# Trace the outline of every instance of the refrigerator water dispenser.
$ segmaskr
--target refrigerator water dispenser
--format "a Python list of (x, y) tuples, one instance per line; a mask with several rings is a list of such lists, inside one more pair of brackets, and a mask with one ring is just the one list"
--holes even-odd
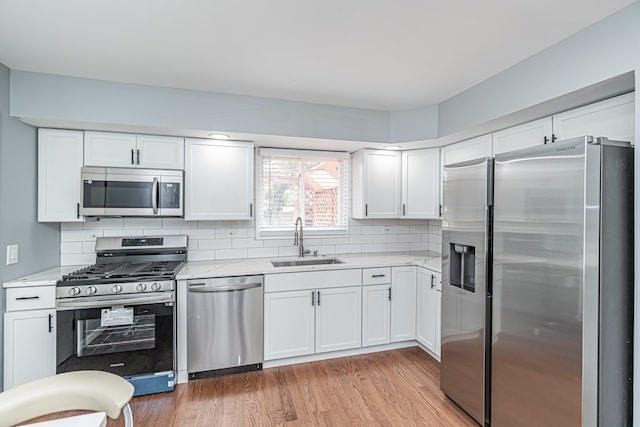
[(471, 292), (475, 292), (475, 247), (473, 246), (458, 244), (454, 243), (450, 243), (450, 259), (449, 270), (450, 284)]

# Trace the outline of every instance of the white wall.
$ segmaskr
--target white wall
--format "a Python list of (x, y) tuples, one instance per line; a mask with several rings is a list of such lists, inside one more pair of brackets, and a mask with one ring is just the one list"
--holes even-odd
[[(95, 262), (95, 238), (99, 236), (110, 237), (118, 236), (159, 235), (169, 235), (184, 234), (189, 237), (188, 257), (190, 261), (289, 256), (297, 256), (298, 247), (293, 246), (293, 233), (289, 239), (268, 240), (258, 240), (254, 238), (255, 232), (253, 221), (187, 221), (177, 218), (106, 218), (99, 221), (89, 220), (83, 223), (63, 223), (60, 242), (61, 265), (74, 265), (91, 264)], [(441, 220), (396, 220), (370, 219), (368, 220), (350, 220), (349, 236), (344, 238), (305, 238), (305, 249), (318, 250), (320, 254), (378, 253), (404, 251), (430, 251), (441, 252)], [(391, 233), (385, 234), (384, 227), (391, 227)]]

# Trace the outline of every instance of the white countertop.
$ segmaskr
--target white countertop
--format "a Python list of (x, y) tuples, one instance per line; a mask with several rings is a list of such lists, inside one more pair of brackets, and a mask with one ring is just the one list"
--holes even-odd
[[(439, 253), (422, 251), (422, 252), (386, 253), (355, 254), (335, 255), (345, 263), (339, 264), (334, 264), (276, 267), (271, 264), (271, 260), (286, 260), (295, 258), (264, 258), (211, 261), (201, 261), (189, 262), (177, 275), (177, 280), (245, 275), (285, 273), (309, 271), (320, 271), (359, 268), (386, 267), (394, 266), (413, 265), (428, 268), (435, 271), (440, 272), (441, 268), (441, 258)], [(313, 259), (311, 256), (305, 259)]]
[(56, 267), (17, 279), (3, 283), (3, 288), (11, 288), (29, 286), (55, 286), (57, 281), (64, 275), (84, 267), (83, 265), (77, 265), (75, 266), (70, 266)]
[[(441, 258), (439, 253), (423, 251), (419, 252), (385, 253), (353, 254), (335, 255), (345, 263), (339, 264), (273, 267), (270, 260), (287, 260), (295, 258), (257, 258), (214, 261), (196, 261), (188, 262), (177, 275), (177, 280), (245, 275), (334, 270), (358, 268), (387, 267), (409, 265), (414, 265), (440, 272), (441, 268)], [(55, 286), (56, 282), (64, 275), (84, 267), (83, 265), (57, 267), (3, 283), (3, 288), (13, 288), (29, 286)], [(311, 256), (304, 259), (313, 259)]]

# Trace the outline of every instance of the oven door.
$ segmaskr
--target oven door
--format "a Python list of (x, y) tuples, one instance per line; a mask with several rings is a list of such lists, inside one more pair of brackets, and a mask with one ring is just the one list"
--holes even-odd
[(92, 297), (58, 300), (57, 325), (57, 373), (84, 370), (101, 370), (124, 376), (133, 376), (170, 371), (174, 371), (175, 334), (175, 312), (173, 292), (127, 298)]
[(138, 169), (97, 168), (88, 167), (82, 168), (81, 179), (81, 199), (80, 214), (87, 216), (183, 216), (183, 177), (181, 171), (170, 171)]

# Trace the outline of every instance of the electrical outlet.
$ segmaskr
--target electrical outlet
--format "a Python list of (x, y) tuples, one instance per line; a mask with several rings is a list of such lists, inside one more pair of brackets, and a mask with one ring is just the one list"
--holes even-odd
[(385, 226), (383, 230), (384, 234), (391, 234), (392, 232), (392, 227), (390, 226)]
[(9, 265), (13, 264), (17, 264), (19, 259), (19, 245), (15, 244), (17, 245), (8, 245), (7, 248), (6, 264)]

